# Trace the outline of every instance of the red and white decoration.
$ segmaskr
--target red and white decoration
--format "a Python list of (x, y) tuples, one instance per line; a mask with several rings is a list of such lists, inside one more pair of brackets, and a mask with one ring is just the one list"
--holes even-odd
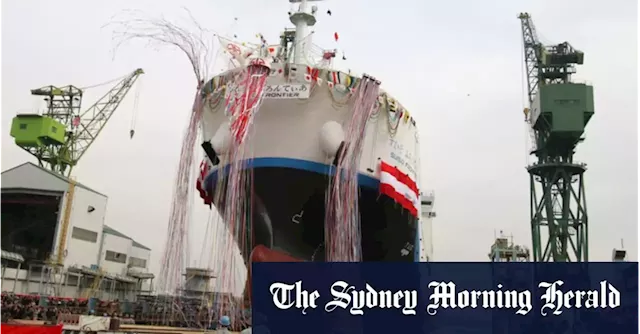
[(390, 197), (400, 204), (415, 217), (417, 218), (420, 204), (419, 191), (416, 182), (413, 180), (406, 174), (402, 172), (397, 168), (382, 161), (380, 167), (380, 192), (385, 195)]
[(319, 69), (310, 67), (311, 66), (307, 66), (305, 78), (306, 82), (317, 81), (320, 74), (320, 73)]
[(206, 205), (210, 205), (213, 201), (213, 197), (206, 191), (205, 181), (211, 169), (210, 165), (206, 157), (200, 164), (200, 172), (197, 179), (196, 183), (196, 187), (198, 191), (200, 196), (203, 200)]

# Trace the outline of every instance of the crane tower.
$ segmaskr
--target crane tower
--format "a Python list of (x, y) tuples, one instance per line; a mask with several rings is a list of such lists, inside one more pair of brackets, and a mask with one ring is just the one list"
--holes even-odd
[(13, 119), (10, 135), (14, 137), (16, 144), (37, 158), (40, 166), (48, 168), (52, 171), (66, 176), (70, 175), (72, 167), (76, 165), (80, 159), (99, 134), (140, 75), (144, 73), (142, 69), (137, 69), (123, 78), (100, 99), (85, 111), (81, 112), (81, 104), (83, 93), (81, 89), (71, 85), (63, 87), (48, 86), (31, 90), (32, 95), (43, 97), (46, 103), (46, 111), (41, 114), (19, 114)]
[(530, 126), (534, 143), (531, 153), (537, 158), (535, 162), (527, 167), (530, 178), (530, 201), (533, 260), (537, 262), (577, 262), (588, 261), (588, 218), (584, 182), (585, 164), (574, 161), (574, 154), (578, 143), (582, 142), (585, 128), (594, 113), (593, 86), (572, 82), (571, 75), (575, 73), (575, 66), (583, 64), (584, 53), (573, 48), (568, 42), (547, 46), (539, 42), (529, 13), (521, 13), (518, 17), (521, 22), (528, 89), (529, 107), (524, 110), (526, 120)]

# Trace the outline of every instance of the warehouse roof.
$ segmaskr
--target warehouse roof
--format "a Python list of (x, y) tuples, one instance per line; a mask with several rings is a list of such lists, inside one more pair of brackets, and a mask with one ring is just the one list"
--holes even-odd
[(139, 243), (134, 240), (133, 241), (133, 246), (147, 250), (149, 250), (151, 249)]
[[(62, 189), (55, 189), (61, 191), (66, 191), (69, 187), (69, 183), (72, 181), (67, 177), (63, 176), (57, 173), (35, 164), (31, 162), (26, 162), (22, 164), (6, 170), (1, 173), (0, 174), (1, 175), (6, 177), (6, 174), (13, 171), (17, 171), (19, 169), (32, 169), (39, 172), (43, 173), (48, 174), (47, 176), (56, 178), (60, 181), (64, 182), (66, 188)], [(75, 182), (77, 187), (79, 187), (104, 197), (108, 196), (92, 189), (81, 183)], [(28, 189), (32, 187), (21, 187), (10, 187), (13, 188), (26, 188)], [(3, 179), (1, 183), (5, 184), (5, 179)], [(46, 190), (51, 190), (50, 188)]]
[(104, 224), (103, 228), (103, 232), (109, 234), (117, 236), (123, 238), (127, 239), (132, 240), (132, 242), (133, 246), (147, 250), (151, 249), (141, 244), (134, 240), (130, 237)]

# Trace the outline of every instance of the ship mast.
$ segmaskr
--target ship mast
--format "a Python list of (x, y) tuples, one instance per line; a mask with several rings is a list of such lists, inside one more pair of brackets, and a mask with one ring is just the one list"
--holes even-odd
[(310, 34), (308, 28), (314, 26), (316, 22), (315, 14), (317, 10), (317, 6), (313, 5), (310, 11), (308, 8), (308, 2), (323, 1), (321, 0), (289, 0), (290, 3), (300, 3), (297, 11), (290, 12), (290, 21), (295, 25), (296, 29), (295, 38), (293, 47), (294, 55), (294, 64), (307, 64), (307, 51), (311, 43), (312, 31)]

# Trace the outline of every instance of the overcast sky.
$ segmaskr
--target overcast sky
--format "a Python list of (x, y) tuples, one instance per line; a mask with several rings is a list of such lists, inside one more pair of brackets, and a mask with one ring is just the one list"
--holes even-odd
[[(417, 120), (421, 137), (422, 189), (435, 191), (434, 251), (436, 261), (485, 261), (496, 230), (513, 235), (517, 243), (531, 245), (526, 143), (528, 139), (522, 111), (524, 105), (521, 32), (517, 13), (529, 10), (544, 43), (568, 42), (585, 53), (585, 65), (579, 68), (577, 78), (594, 84), (596, 112), (587, 129), (587, 140), (578, 147), (577, 159), (588, 163), (587, 182), (591, 260), (609, 260), (612, 248), (619, 247), (622, 238), (632, 260), (637, 260), (637, 0), (519, 1), (423, 1), (333, 0), (319, 4), (322, 13), (331, 8), (333, 16), (321, 15), (313, 42), (333, 49), (333, 32), (340, 34), (339, 46), (349, 59), (340, 66), (381, 78), (383, 88), (399, 99)], [(277, 35), (288, 24), (286, 0), (101, 1), (71, 0), (49, 1), (2, 1), (2, 170), (33, 159), (14, 145), (9, 133), (10, 120), (17, 112), (35, 108), (28, 90), (50, 84), (88, 86), (122, 76), (141, 66), (146, 72), (140, 86), (135, 139), (129, 139), (134, 89), (74, 171), (79, 181), (109, 196), (106, 223), (152, 248), (155, 272), (162, 252), (180, 146), (194, 94), (194, 78), (184, 54), (170, 49), (150, 49), (139, 43), (125, 46), (113, 58), (112, 30), (101, 27), (125, 9), (139, 9), (151, 16), (182, 17), (180, 7), (187, 6), (202, 26), (224, 34), (237, 34), (239, 38), (255, 41), (255, 33), (263, 33), (270, 43), (277, 43)], [(209, 212), (198, 200), (193, 220), (194, 250), (201, 243)], [(87, 107), (109, 87), (87, 90), (83, 104)]]

